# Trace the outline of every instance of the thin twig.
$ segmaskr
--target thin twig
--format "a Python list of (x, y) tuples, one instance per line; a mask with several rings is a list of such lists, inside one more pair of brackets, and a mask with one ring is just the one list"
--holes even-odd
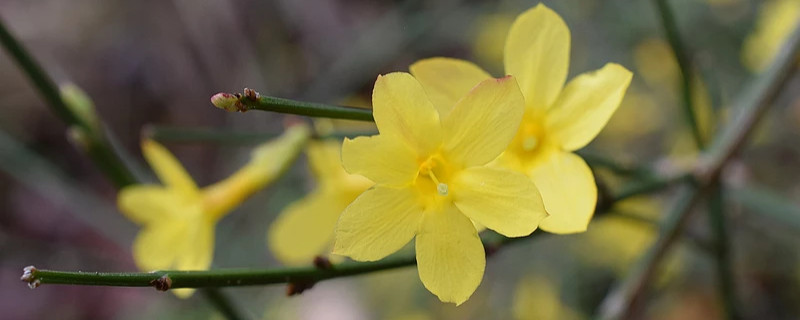
[(730, 255), (730, 240), (726, 224), (727, 220), (725, 216), (724, 199), (724, 195), (723, 186), (717, 181), (711, 188), (709, 202), (709, 215), (711, 228), (715, 240), (714, 247), (716, 265), (717, 283), (719, 294), (722, 299), (723, 305), (727, 319), (740, 319), (736, 301), (735, 285), (732, 262)]
[(647, 285), (652, 278), (662, 259), (683, 229), (693, 206), (719, 177), (727, 162), (739, 152), (757, 123), (795, 70), (794, 65), (800, 49), (800, 25), (798, 25), (778, 54), (770, 68), (758, 77), (748, 91), (739, 99), (735, 110), (740, 110), (740, 114), (720, 135), (704, 155), (697, 167), (694, 177), (697, 184), (686, 189), (671, 212), (666, 216), (660, 236), (637, 263), (627, 277), (606, 297), (601, 306), (601, 319), (627, 319), (632, 318), (640, 300), (642, 300)]
[(54, 82), (24, 48), (21, 43), (14, 38), (5, 26), (2, 20), (0, 20), (0, 43), (21, 68), (40, 94), (52, 111), (68, 125), (78, 127), (84, 134), (85, 140), (80, 142), (85, 146), (87, 153), (98, 167), (108, 176), (117, 187), (122, 187), (136, 183), (135, 177), (107, 142), (101, 130), (96, 130), (91, 124), (87, 123), (70, 109), (62, 99), (59, 91)]
[(667, 39), (676, 58), (681, 75), (681, 87), (685, 119), (689, 125), (696, 145), (701, 150), (705, 148), (705, 141), (699, 126), (693, 99), (693, 71), (692, 63), (687, 50), (680, 38), (675, 18), (666, 0), (655, 0), (655, 1)]
[[(725, 227), (725, 217), (723, 212), (722, 193), (718, 179), (713, 182), (708, 212), (711, 231), (714, 236), (715, 262), (718, 278), (719, 292), (728, 319), (738, 319), (736, 308), (735, 293), (733, 292), (734, 282), (729, 256), (729, 241)], [(696, 110), (693, 97), (695, 88), (691, 82), (695, 81), (692, 63), (690, 55), (682, 41), (672, 12), (666, 0), (656, 0), (663, 26), (666, 32), (668, 40), (675, 55), (681, 74), (681, 83), (685, 118), (688, 123), (697, 147), (702, 151), (705, 147), (706, 141), (700, 129), (696, 114)]]
[(226, 319), (231, 320), (235, 320), (246, 319), (241, 315), (240, 315), (230, 298), (226, 295), (218, 288), (206, 288), (200, 291), (209, 302), (216, 307), (216, 308)]
[[(277, 137), (279, 133), (257, 132), (250, 132), (234, 131), (214, 128), (194, 127), (181, 127), (158, 125), (149, 125), (143, 131), (143, 135), (148, 138), (164, 143), (174, 143), (191, 144), (195, 143), (210, 144), (218, 144), (222, 146), (238, 146), (255, 145)], [(353, 138), (359, 136), (366, 136), (378, 134), (374, 131), (338, 131), (316, 137), (322, 139), (332, 139)]]
[(211, 101), (216, 107), (228, 111), (245, 112), (251, 110), (257, 110), (299, 115), (313, 117), (318, 117), (364, 121), (374, 121), (372, 110), (352, 107), (337, 106), (319, 103), (308, 102), (261, 95), (254, 90), (245, 88), (243, 94), (219, 93), (212, 96)]

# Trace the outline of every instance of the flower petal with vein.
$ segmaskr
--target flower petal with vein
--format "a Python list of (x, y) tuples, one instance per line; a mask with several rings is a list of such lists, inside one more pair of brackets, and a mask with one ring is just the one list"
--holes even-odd
[(428, 96), (418, 81), (408, 73), (392, 73), (377, 78), (373, 93), (373, 114), (379, 131), (378, 135), (345, 140), (342, 149), (342, 163), (349, 173), (362, 175), (375, 182), (375, 186), (366, 191), (344, 210), (338, 222), (335, 233), (334, 254), (344, 255), (360, 261), (376, 261), (396, 252), (415, 238), (418, 272), (423, 285), (443, 301), (461, 304), (469, 298), (481, 282), (485, 266), (485, 254), (474, 222), (510, 237), (525, 236), (534, 231), (546, 214), (539, 194), (533, 182), (521, 173), (487, 166), (504, 151), (514, 137), (524, 113), (524, 101), (516, 81), (511, 77), (484, 80), (452, 101), (452, 105), (437, 106), (449, 97), (445, 94), (437, 98)]
[[(525, 101), (523, 120), (510, 145), (492, 165), (525, 173), (533, 180), (541, 193), (548, 216), (540, 225), (544, 231), (563, 234), (585, 231), (594, 212), (597, 198), (597, 191), (593, 175), (585, 161), (572, 152), (585, 146), (597, 136), (619, 105), (632, 78), (631, 72), (618, 64), (610, 63), (598, 70), (580, 75), (565, 84), (568, 71), (570, 44), (570, 31), (559, 15), (541, 3), (517, 17), (506, 39), (504, 54), (505, 73), (517, 79)], [(490, 75), (469, 61), (446, 58), (431, 58), (416, 62), (410, 68), (411, 73), (417, 78), (440, 112), (447, 113), (457, 100)]]
[[(163, 185), (147, 184), (128, 186), (118, 193), (118, 207), (125, 216), (142, 227), (133, 244), (134, 259), (138, 267), (143, 271), (164, 270), (204, 270), (210, 268), (213, 256), (215, 223), (254, 193), (273, 181), (285, 170), (300, 151), (310, 135), (308, 128), (304, 126), (296, 126), (287, 130), (280, 138), (257, 147), (252, 153), (250, 162), (226, 179), (204, 188), (200, 189), (175, 157), (163, 146), (153, 140), (145, 140), (141, 146), (145, 157)], [(172, 291), (180, 297), (187, 297), (193, 293), (194, 289), (177, 289)]]

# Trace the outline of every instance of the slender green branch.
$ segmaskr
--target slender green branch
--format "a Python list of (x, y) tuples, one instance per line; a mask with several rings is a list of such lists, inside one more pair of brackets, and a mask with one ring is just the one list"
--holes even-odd
[(634, 182), (622, 188), (617, 193), (613, 200), (614, 201), (620, 201), (628, 198), (645, 194), (661, 190), (666, 187), (677, 184), (680, 182), (685, 182), (692, 181), (693, 175), (689, 173), (679, 173), (671, 176), (654, 178), (654, 177), (645, 178), (644, 180)]
[(217, 93), (211, 99), (212, 104), (221, 109), (232, 111), (245, 112), (251, 110), (257, 110), (300, 115), (304, 116), (367, 121), (374, 121), (371, 110), (359, 108), (338, 106), (293, 100), (282, 98), (266, 96), (262, 96), (251, 89), (244, 89), (244, 94)]
[(135, 183), (134, 175), (129, 170), (107, 142), (104, 135), (70, 109), (63, 100), (56, 85), (33, 58), (24, 48), (20, 42), (15, 39), (5, 26), (2, 20), (0, 20), (0, 42), (7, 52), (16, 62), (39, 92), (54, 113), (68, 125), (79, 129), (80, 135), (80, 142), (85, 148), (87, 153), (94, 162), (112, 181), (118, 188)]
[[(729, 199), (739, 203), (748, 209), (758, 214), (757, 216), (766, 218), (772, 222), (771, 226), (778, 226), (788, 228), (791, 230), (800, 230), (800, 207), (790, 199), (784, 198), (772, 191), (757, 187), (750, 186), (745, 188), (732, 188), (727, 192), (730, 194)], [(790, 234), (800, 235), (797, 231)]]
[(229, 320), (234, 320), (245, 319), (245, 317), (241, 316), (237, 310), (228, 296), (223, 293), (220, 289), (216, 288), (207, 288), (200, 291), (204, 296), (217, 310), (221, 312), (224, 317)]
[(718, 178), (728, 161), (740, 151), (754, 127), (774, 100), (794, 71), (794, 62), (800, 51), (800, 23), (783, 46), (768, 70), (760, 75), (739, 100), (736, 107), (741, 113), (720, 135), (704, 155), (703, 159), (696, 168), (695, 177), (696, 185), (689, 186), (679, 198), (676, 205), (665, 218), (660, 236), (637, 263), (627, 277), (610, 292), (601, 305), (601, 319), (627, 319), (632, 318), (645, 291), (647, 285), (653, 277), (662, 259), (688, 221), (692, 207)]
[(576, 152), (588, 163), (593, 166), (606, 168), (617, 174), (631, 176), (638, 176), (642, 177), (649, 176), (654, 176), (653, 172), (647, 168), (632, 164), (607, 158), (607, 157), (583, 150)]
[(730, 256), (730, 252), (729, 237), (726, 222), (724, 203), (724, 193), (721, 185), (717, 182), (711, 188), (709, 202), (709, 219), (712, 233), (714, 234), (715, 260), (717, 279), (718, 292), (722, 298), (724, 310), (728, 319), (740, 319), (736, 301), (734, 276), (732, 269), (732, 260)]
[(685, 47), (680, 37), (674, 15), (667, 2), (669, 0), (655, 0), (655, 1), (667, 39), (676, 58), (681, 75), (681, 88), (685, 118), (690, 127), (694, 140), (698, 149), (705, 149), (705, 144), (704, 138), (699, 126), (693, 99), (693, 69), (691, 60)]
[(274, 133), (256, 132), (241, 132), (216, 129), (217, 128), (179, 127), (155, 125), (149, 125), (143, 131), (143, 135), (148, 138), (164, 143), (207, 143), (225, 145), (253, 145), (261, 143), (278, 136)]
[[(278, 136), (276, 133), (256, 132), (245, 132), (225, 130), (210, 128), (194, 127), (190, 128), (186, 127), (179, 127), (156, 125), (150, 125), (143, 130), (143, 134), (148, 138), (164, 143), (207, 143), (218, 144), (226, 146), (235, 145), (251, 145), (258, 144)], [(333, 132), (317, 138), (323, 139), (332, 139), (353, 138), (358, 136), (373, 135), (378, 132), (371, 131), (357, 132), (341, 131), (343, 132)]]
[[(660, 228), (660, 221), (653, 218), (646, 217), (639, 214), (614, 209), (612, 212), (609, 212), (610, 215), (628, 220), (632, 222)], [(685, 229), (681, 236), (699, 250), (705, 253), (713, 253), (714, 248), (710, 241), (699, 235), (688, 231)]]

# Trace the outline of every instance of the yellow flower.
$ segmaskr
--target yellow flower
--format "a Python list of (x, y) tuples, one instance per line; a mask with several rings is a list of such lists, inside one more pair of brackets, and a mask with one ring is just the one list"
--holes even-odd
[[(118, 205), (121, 212), (128, 218), (143, 227), (133, 243), (133, 254), (137, 266), (144, 271), (171, 269), (182, 270), (203, 270), (209, 268), (213, 255), (215, 223), (251, 195), (272, 181), (284, 171), (299, 152), (310, 134), (306, 126), (294, 126), (275, 141), (268, 142), (253, 151), (250, 162), (227, 179), (199, 190), (189, 175), (171, 153), (155, 141), (145, 140), (142, 144), (143, 155), (164, 185), (136, 185), (124, 188), (118, 195)], [(194, 290), (172, 290), (180, 297), (188, 297)]]
[(794, 0), (774, 0), (766, 2), (759, 12), (756, 22), (754, 31), (745, 39), (741, 58), (744, 65), (752, 72), (759, 72), (763, 70), (771, 63), (783, 43), (800, 19), (800, 1)]
[(419, 82), (407, 73), (392, 73), (377, 78), (373, 93), (373, 112), (379, 135), (344, 140), (341, 162), (349, 173), (363, 175), (377, 184), (362, 194), (342, 213), (335, 231), (334, 254), (344, 255), (360, 261), (379, 260), (400, 249), (416, 236), (415, 242), (419, 276), (424, 286), (443, 301), (460, 304), (467, 300), (481, 282), (485, 265), (485, 253), (476, 229), (471, 220), (509, 237), (529, 235), (546, 215), (536, 186), (522, 174), (486, 166), (505, 149), (517, 130), (523, 113), (523, 98), (513, 77), (484, 80), (456, 103), (447, 114), (440, 114), (428, 98)]
[[(513, 24), (506, 40), (504, 61), (506, 73), (515, 77), (518, 81), (525, 100), (525, 112), (522, 123), (511, 144), (494, 164), (528, 174), (540, 191), (549, 216), (541, 222), (541, 228), (552, 233), (572, 233), (585, 231), (593, 214), (596, 203), (597, 191), (592, 173), (584, 160), (572, 152), (588, 144), (601, 130), (619, 105), (633, 75), (622, 66), (611, 63), (594, 72), (579, 75), (564, 86), (569, 64), (570, 31), (560, 16), (547, 7), (541, 4), (520, 15)], [(446, 58), (433, 58), (420, 61), (411, 66), (410, 71), (420, 82), (441, 114), (446, 115), (455, 101), (482, 80), (490, 78), (489, 74), (470, 62)]]
[(316, 188), (306, 197), (288, 206), (271, 225), (267, 234), (267, 241), (270, 249), (278, 259), (284, 263), (293, 265), (310, 263), (314, 257), (330, 247), (336, 223), (342, 211), (362, 193), (374, 183), (361, 176), (348, 174), (341, 165), (340, 157), (341, 143), (334, 141), (319, 141), (310, 143), (307, 150), (308, 160), (314, 175), (318, 181)]

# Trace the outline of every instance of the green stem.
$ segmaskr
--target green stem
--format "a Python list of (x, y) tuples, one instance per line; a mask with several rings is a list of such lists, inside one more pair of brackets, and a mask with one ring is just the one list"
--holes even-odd
[(665, 218), (661, 234), (624, 280), (614, 288), (604, 300), (600, 309), (600, 319), (628, 319), (632, 318), (645, 292), (646, 286), (654, 276), (657, 267), (686, 224), (692, 207), (719, 177), (721, 172), (729, 160), (733, 158), (742, 148), (753, 129), (784, 86), (794, 70), (794, 62), (800, 50), (800, 24), (798, 24), (781, 49), (769, 69), (760, 75), (745, 93), (737, 101), (736, 109), (741, 110), (739, 116), (731, 122), (714, 142), (695, 169), (695, 185), (691, 186), (679, 197), (676, 205)]
[[(658, 220), (629, 212), (617, 210), (615, 210), (609, 213), (616, 217), (622, 218), (637, 223), (655, 227), (660, 227), (660, 223)], [(710, 241), (696, 234), (686, 231), (681, 234), (682, 237), (699, 250), (705, 253), (713, 253), (714, 248)]]
[(727, 319), (739, 319), (735, 294), (735, 288), (730, 251), (729, 238), (724, 209), (724, 193), (721, 185), (717, 182), (711, 187), (709, 203), (709, 219), (712, 231), (715, 240), (714, 247), (718, 290), (722, 300)]
[(123, 187), (136, 182), (134, 176), (107, 142), (102, 133), (91, 126), (70, 110), (62, 99), (57, 86), (33, 58), (6, 28), (2, 20), (0, 20), (0, 43), (23, 71), (50, 107), (52, 111), (68, 125), (78, 128), (83, 135), (84, 140), (79, 141), (86, 149), (87, 153), (94, 162), (112, 181), (118, 187)]
[[(257, 132), (242, 132), (211, 128), (194, 127), (190, 128), (186, 127), (179, 127), (156, 125), (150, 125), (143, 130), (144, 136), (151, 139), (164, 143), (206, 143), (219, 144), (224, 146), (237, 145), (253, 145), (262, 143), (279, 135), (275, 133)], [(318, 137), (322, 139), (335, 138), (341, 139), (346, 137), (351, 138), (359, 136), (365, 136), (377, 134), (375, 131), (355, 132), (342, 131), (344, 132), (335, 132)]]
[[(234, 111), (245, 112), (251, 110), (257, 110), (299, 115), (305, 116), (364, 121), (374, 121), (371, 110), (359, 108), (339, 106), (317, 103), (300, 101), (282, 98), (266, 96), (262, 96), (250, 89), (245, 89), (245, 94), (241, 95), (237, 94), (220, 93), (212, 97), (212, 102), (218, 107), (230, 111)], [(225, 101), (225, 105), (219, 105), (213, 101), (218, 98)]]
[(593, 166), (606, 168), (617, 174), (631, 176), (638, 176), (642, 177), (654, 175), (649, 169), (629, 163), (626, 163), (612, 159), (590, 152), (582, 150), (576, 152), (588, 163)]
[(262, 143), (278, 136), (278, 134), (262, 132), (239, 132), (216, 129), (217, 128), (179, 127), (155, 125), (149, 125), (143, 131), (143, 135), (148, 138), (163, 143), (207, 143), (225, 145), (253, 145)]
[(228, 296), (223, 293), (220, 289), (216, 288), (206, 288), (199, 291), (205, 296), (205, 297), (226, 319), (230, 320), (234, 320), (245, 319), (245, 317), (241, 316), (238, 312), (233, 303)]
[(693, 175), (689, 173), (680, 173), (668, 177), (656, 178), (650, 177), (630, 184), (622, 188), (617, 193), (613, 200), (616, 202), (632, 197), (642, 195), (661, 190), (665, 187), (683, 182), (692, 181)]
[(693, 92), (694, 88), (692, 84), (693, 79), (692, 64), (683, 43), (680, 38), (675, 18), (666, 0), (655, 0), (664, 30), (668, 41), (676, 58), (681, 75), (681, 88), (685, 118), (690, 127), (695, 142), (697, 147), (702, 150), (705, 146), (705, 142), (697, 120), (696, 111), (693, 100)]
[(305, 284), (311, 284), (323, 280), (362, 274), (414, 265), (416, 261), (414, 256), (403, 256), (374, 262), (352, 263), (343, 263), (327, 269), (320, 269), (315, 267), (269, 269), (222, 269), (203, 271), (164, 271), (128, 273), (78, 272), (71, 272), (44, 270), (37, 270), (30, 272), (30, 277), (22, 280), (35, 284), (60, 284), (102, 286), (142, 287), (156, 287), (162, 290), (181, 288), (195, 288), (249, 286), (286, 283)]

